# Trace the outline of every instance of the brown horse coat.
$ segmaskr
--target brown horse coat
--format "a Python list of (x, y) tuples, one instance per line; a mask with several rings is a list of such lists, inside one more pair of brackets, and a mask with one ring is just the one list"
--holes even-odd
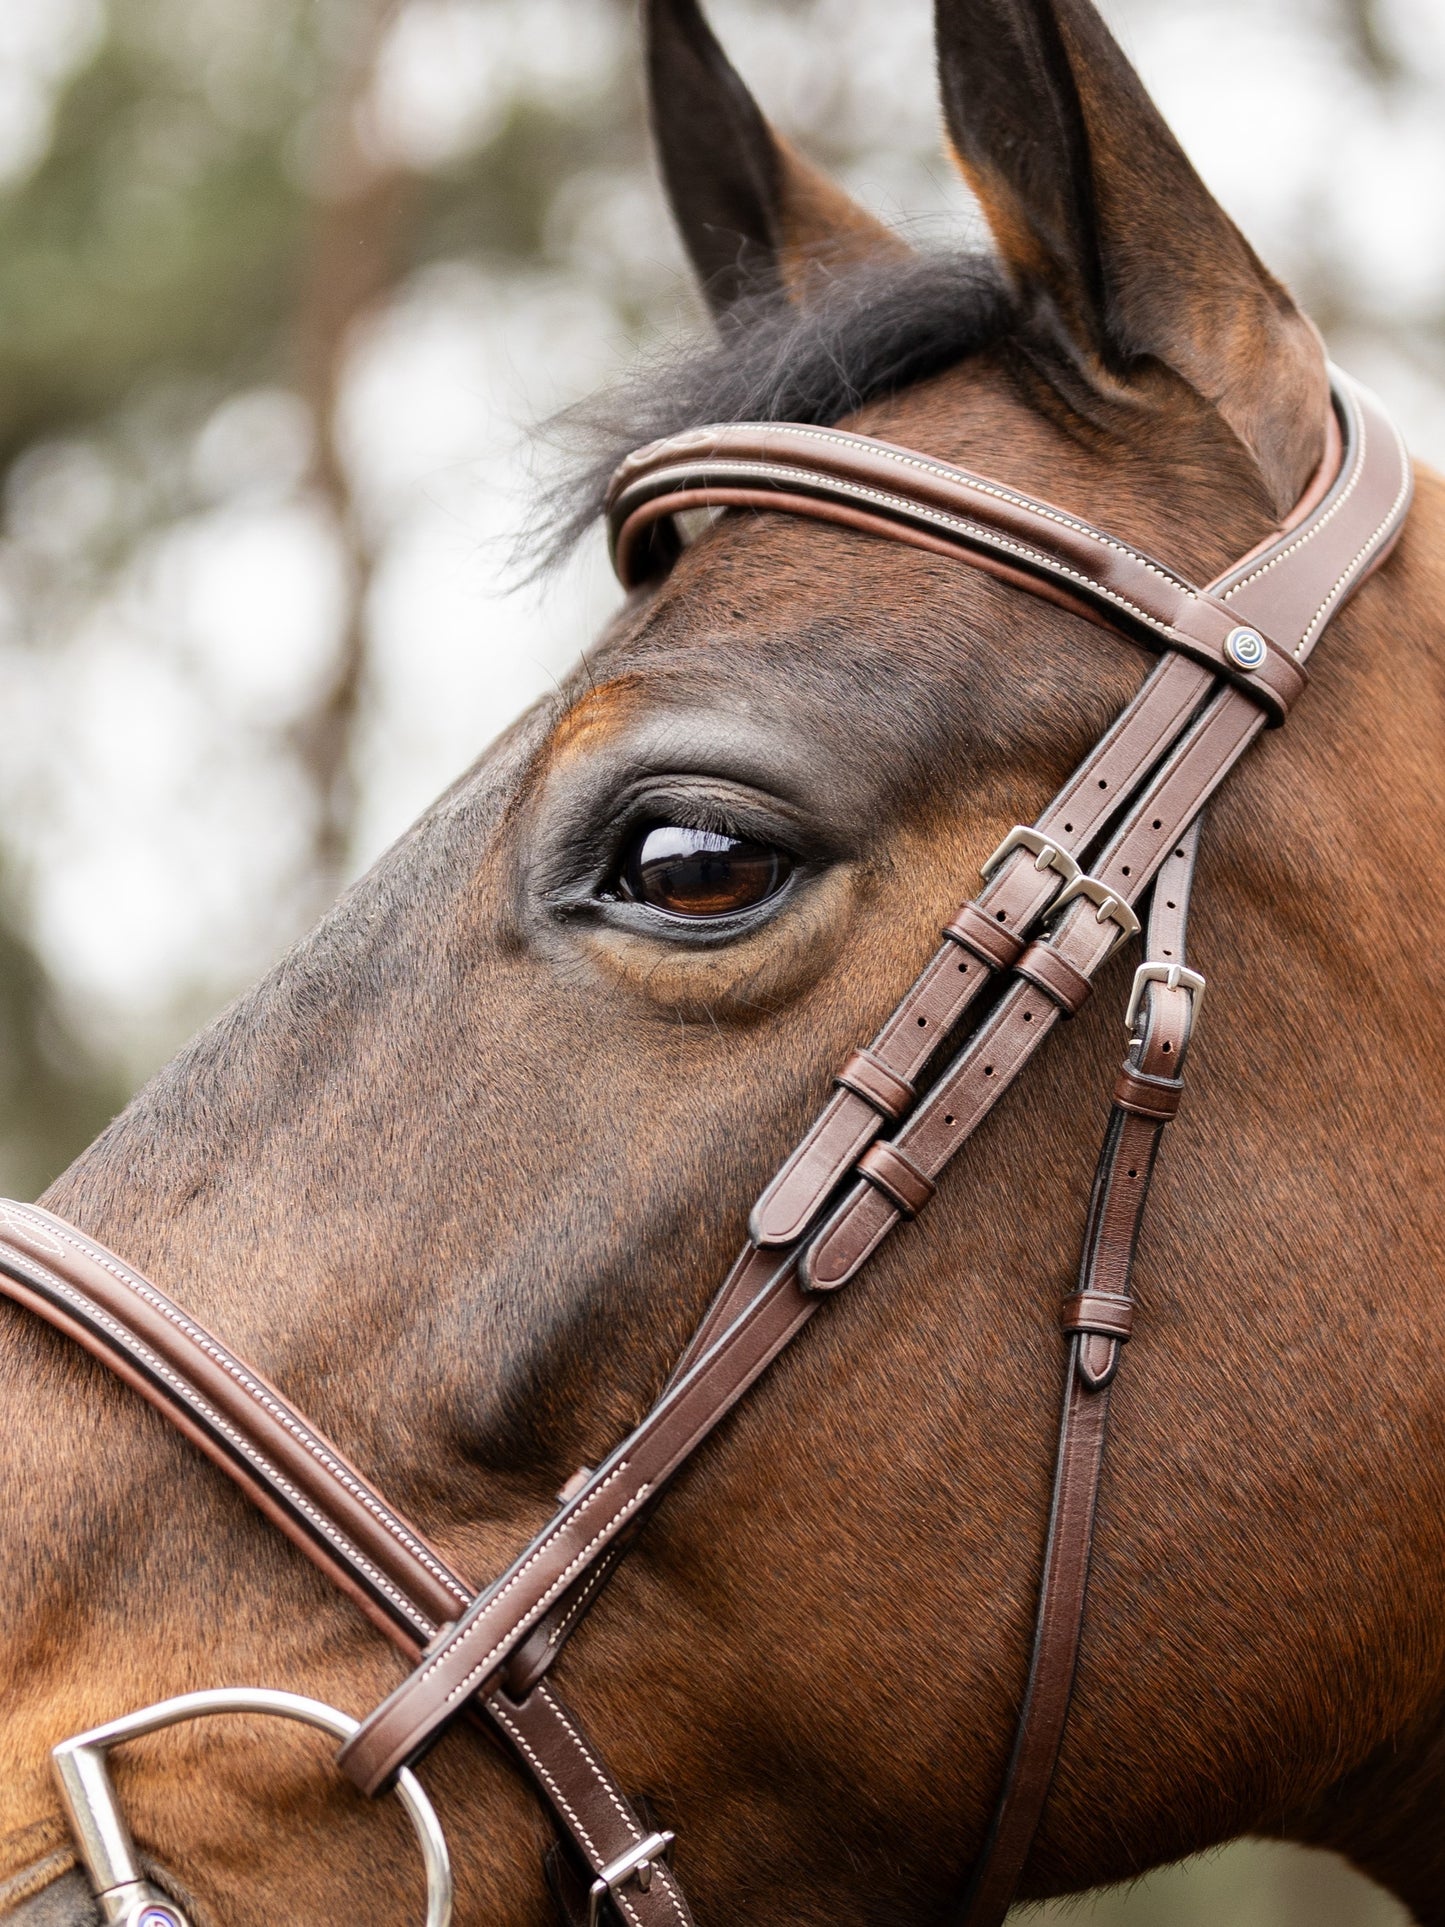
[[(765, 515), (727, 518), (616, 620), (583, 674), (499, 741), (272, 974), (169, 1066), (45, 1199), (138, 1263), (287, 1388), (472, 1577), (498, 1570), (551, 1509), (553, 1490), (647, 1408), (741, 1238), (749, 1203), (825, 1097), (832, 1071), (903, 991), (1004, 828), (1033, 815), (1138, 684), (1145, 653), (974, 571), (858, 535)], [(1078, 1691), (1027, 1891), (1075, 1890), (1251, 1829), (1336, 1845), (1404, 1897), (1424, 1923), (1445, 1921), (1437, 1816), (1445, 1790), (1445, 1458), (1439, 1390), (1442, 1112), (1442, 487), (1427, 475), (1399, 550), (1329, 630), (1291, 723), (1256, 747), (1210, 814), (1191, 949), (1213, 984), (1185, 1113), (1166, 1148), (1137, 1277), (1145, 1315), (1117, 1394)], [(1022, 1683), (1046, 1509), (1059, 1360), (1054, 1301), (1070, 1284), (1127, 982), (1122, 961), (950, 1172), (935, 1203), (806, 1334), (679, 1484), (566, 1654), (563, 1677), (624, 1780), (664, 1810), (702, 1923), (944, 1922), (987, 1822)], [(1085, 0), (942, 0), (939, 54), (951, 137), (989, 212), (1013, 288), (1010, 325), (960, 364), (866, 402), (856, 424), (1062, 502), (1202, 580), (1251, 546), (1292, 502), (1320, 456), (1324, 370), (1316, 336), (1202, 189)], [(53, 1335), (0, 1305), (0, 1372), (10, 1419), (0, 1446), (0, 1902), (18, 1924), (82, 1921), (45, 1757), (59, 1737), (168, 1693), (231, 1681), (284, 1685), (363, 1712), (399, 1677), (397, 1658), (159, 1419)], [(137, 1835), (207, 1925), (400, 1919), (417, 1905), (412, 1850), (400, 1818), (351, 1794), (305, 1734), (212, 1723), (137, 1746), (119, 1775)], [(815, 301), (895, 242), (774, 139), (687, 0), (656, 1), (648, 25), (660, 147), (674, 205), (726, 331), (760, 299)], [(728, 826), (793, 853), (793, 882), (739, 935), (669, 930), (605, 893), (626, 836), (642, 821)], [(533, 1927), (548, 1919), (532, 1800), (473, 1733), (455, 1730), (424, 1768), (459, 1861), (459, 1921)]]

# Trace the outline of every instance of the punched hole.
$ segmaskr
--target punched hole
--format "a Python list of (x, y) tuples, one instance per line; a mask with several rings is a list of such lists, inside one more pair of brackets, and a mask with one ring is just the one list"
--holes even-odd
[(917, 1022), (918, 1028), (926, 1027), (927, 1023), (927, 1019), (924, 1015), (917, 1018)]
[(1137, 1178), (1137, 1168), (1130, 1168), (1127, 1173), (1128, 1177), (1131, 1179)]
[(1072, 833), (1074, 826), (1070, 823), (1066, 823), (1064, 826), (1065, 833)]
[(999, 910), (995, 914), (997, 922), (1005, 922), (1007, 913), (1003, 910)]
[(1162, 819), (1154, 819), (1152, 823), (1152, 828), (1156, 830), (1162, 827)]
[(1183, 847), (1175, 849), (1174, 856), (1179, 859), (1183, 858), (1185, 854)]
[(1166, 907), (1172, 910), (1177, 907), (1175, 900), (1166, 900)]
[(1105, 790), (1109, 787), (1106, 779), (1099, 779), (1098, 784), (1098, 788), (1101, 790)]
[(984, 1076), (992, 1076), (994, 1073), (994, 1068), (991, 1064), (984, 1067)]
[(1122, 874), (1126, 876), (1131, 874), (1130, 866), (1123, 866)]
[(966, 974), (968, 967), (967, 963), (961, 962), (957, 966), (958, 974)]
[(1031, 1022), (1033, 1014), (1031, 1011), (1024, 1011), (1023, 1016), (1023, 1022)]
[(1162, 1046), (1162, 1051), (1165, 1055), (1172, 1051), (1172, 1043), (1166, 1041)]
[(1164, 948), (1163, 953), (1164, 956), (1172, 956), (1172, 950), (1168, 948)]
[(952, 1126), (955, 1122), (955, 1116), (952, 1114), (945, 1114), (944, 1120), (945, 1126)]

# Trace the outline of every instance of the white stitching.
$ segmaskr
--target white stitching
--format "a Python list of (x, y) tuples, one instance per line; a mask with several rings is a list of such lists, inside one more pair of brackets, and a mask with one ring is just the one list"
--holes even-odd
[(634, 1837), (635, 1844), (645, 1837), (636, 1830), (636, 1826), (616, 1791), (582, 1740), (580, 1735), (544, 1681), (536, 1689), (562, 1726), (622, 1820)]
[(205, 1420), (212, 1431), (227, 1439), (278, 1492), (284, 1494), (295, 1510), (305, 1516), (342, 1556), (369, 1579), (420, 1630), (430, 1637), (435, 1630), (432, 1622), (261, 1452), (163, 1359), (114, 1317), (72, 1285), (35, 1261), (23, 1257), (10, 1260), (36, 1272), (47, 1282), (42, 1287), (56, 1292), (93, 1327), (106, 1332), (157, 1377), (163, 1380), (190, 1409)]
[[(762, 477), (791, 482), (802, 481), (846, 500), (867, 499), (980, 541), (982, 546), (1003, 550), (1025, 559), (1049, 573), (1082, 584), (1092, 594), (1118, 605), (1157, 631), (1167, 627), (1165, 619), (1148, 612), (1088, 574), (1069, 566), (1058, 558), (1002, 534), (983, 523), (860, 482), (842, 482), (821, 472), (762, 462), (745, 462), (721, 457), (704, 465), (709, 476), (722, 479), (731, 471), (745, 479)], [(1195, 602), (1199, 599), (1198, 590), (1130, 548), (1055, 512), (1050, 518), (1127, 557)], [(679, 479), (694, 472), (694, 467), (679, 465)], [(707, 482), (689, 484), (700, 492), (706, 492)], [(649, 471), (648, 479), (654, 482), (663, 471)], [(1005, 491), (994, 490), (1003, 499), (1009, 499)]]
[(600, 1563), (587, 1580), (577, 1598), (549, 1634), (548, 1645), (554, 1647), (559, 1645), (570, 1629), (588, 1605), (608, 1574), (608, 1569)]
[[(1389, 526), (1409, 492), (1410, 474), (1407, 464), (1400, 488), (1386, 516), (1340, 575), (1320, 605), (1307, 628), (1295, 653), (1299, 655), (1311, 646), (1314, 635), (1362, 562), (1367, 558)], [(1403, 454), (1404, 446), (1401, 441), (1400, 446)]]
[[(1029, 497), (955, 467), (910, 454), (884, 443), (836, 431), (788, 423), (732, 424), (730, 428), (755, 427), (768, 436), (781, 433), (827, 445), (855, 448), (900, 467), (918, 470), (1041, 516), (1131, 559), (1154, 574), (1186, 591), (1192, 586), (1144, 554), (1050, 504)], [(868, 489), (868, 485), (814, 475), (808, 479), (824, 480), (834, 487)], [(721, 455), (698, 457), (698, 463), (725, 465), (742, 459)], [(639, 477), (656, 474), (651, 460), (639, 472)], [(766, 471), (771, 465), (763, 462), (746, 464), (756, 472)], [(778, 464), (776, 473), (793, 474), (794, 470)], [(690, 440), (700, 431), (690, 431), (676, 441)], [(629, 477), (629, 487), (637, 478)]]
[[(566, 1587), (578, 1567), (586, 1564), (595, 1548), (606, 1540), (609, 1534), (643, 1503), (652, 1489), (646, 1482), (603, 1525), (597, 1534), (576, 1554), (526, 1616), (526, 1624), (533, 1624)], [(445, 1656), (462, 1650), (475, 1633), (482, 1616), (520, 1581), (527, 1568), (541, 1558), (561, 1531), (573, 1522), (583, 1508), (543, 1540), (500, 1590), (488, 1600), (477, 1620), (457, 1632), (438, 1652), (431, 1664), (405, 1684), (417, 1686), (435, 1670)], [(444, 1706), (468, 1697), (493, 1663), (519, 1635), (515, 1626), (502, 1634), (493, 1647), (447, 1695)], [(628, 1461), (622, 1461), (604, 1484), (608, 1484), (626, 1469)], [(592, 1497), (598, 1497), (603, 1488), (599, 1487)]]
[[(509, 1734), (531, 1764), (535, 1772), (546, 1784), (593, 1859), (599, 1875), (607, 1860), (556, 1780), (497, 1698), (487, 1700), (488, 1709)], [(548, 1704), (561, 1721), (588, 1766), (601, 1783), (619, 1812), (634, 1845), (640, 1844), (645, 1837), (619, 1802), (613, 1790), (555, 1701), (548, 1695)], [(664, 1865), (654, 1862), (654, 1877), (661, 1877), (664, 1889), (678, 1919), (686, 1927), (686, 1919)], [(638, 1927), (643, 1927), (640, 1916), (623, 1891), (614, 1891), (611, 1898)]]
[(494, 1696), (487, 1701), (488, 1709), (525, 1753), (539, 1775), (552, 1791), (558, 1803), (599, 1867), (605, 1863), (605, 1858), (575, 1810), (567, 1800), (558, 1783), (504, 1709), (499, 1699)]
[[(572, 1741), (578, 1753), (603, 1790), (637, 1843), (643, 1838), (610, 1780), (544, 1681), (536, 1689)], [(665, 1864), (654, 1862), (654, 1874), (661, 1877), (679, 1921), (685, 1922), (686, 1918), (671, 1881), (667, 1878)]]
[[(626, 1470), (629, 1462), (623, 1459), (613, 1470), (566, 1519), (556, 1524), (496, 1592), (485, 1596), (479, 1603), (478, 1616), (500, 1602), (512, 1588), (518, 1584), (527, 1570), (543, 1556), (554, 1539), (579, 1519)], [(477, 1623), (475, 1618), (470, 1625), (459, 1626), (425, 1666), (413, 1675), (413, 1683), (419, 1686), (442, 1664), (449, 1653), (460, 1649), (473, 1634)], [(641, 1492), (603, 1528), (603, 1536), (614, 1522), (639, 1502)], [(543, 1599), (543, 1609), (555, 1595), (555, 1585)]]
[(209, 1334), (197, 1326), (155, 1288), (96, 1247), (88, 1247), (84, 1240), (33, 1217), (21, 1206), (9, 1206), (6, 1216), (52, 1241), (63, 1237), (83, 1258), (101, 1268), (163, 1316), (226, 1372), (243, 1391), (267, 1412), (303, 1447), (321, 1469), (346, 1491), (466, 1609), (472, 1596), (405, 1528), (376, 1497), (341, 1466), (288, 1408), (282, 1405), (247, 1373), (244, 1367)]
[(1359, 425), (1358, 458), (1352, 475), (1337, 499), (1319, 519), (1310, 521), (1292, 541), (1272, 555), (1262, 559), (1249, 573), (1222, 593), (1221, 599), (1227, 601), (1237, 592), (1268, 573), (1284, 560), (1315, 539), (1347, 504), (1364, 475), (1368, 428), (1364, 415), (1361, 410), (1358, 417)]

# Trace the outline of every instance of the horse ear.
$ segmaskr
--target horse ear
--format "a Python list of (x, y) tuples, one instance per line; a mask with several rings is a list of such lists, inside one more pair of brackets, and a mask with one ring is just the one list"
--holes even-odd
[(1126, 385), (1143, 357), (1165, 364), (1216, 408), (1254, 457), (1281, 513), (1297, 500), (1322, 455), (1328, 388), (1323, 348), (1313, 328), (1206, 189), (1089, 0), (935, 0), (939, 65), (948, 131), (1020, 293), (1040, 321), (1063, 334), (1069, 356)]
[(711, 31), (696, 0), (642, 0), (651, 117), (665, 187), (682, 236), (714, 316), (722, 320), (741, 299), (779, 288), (798, 301), (837, 270), (880, 258), (906, 258), (911, 251), (899, 237), (801, 156), (770, 126)]

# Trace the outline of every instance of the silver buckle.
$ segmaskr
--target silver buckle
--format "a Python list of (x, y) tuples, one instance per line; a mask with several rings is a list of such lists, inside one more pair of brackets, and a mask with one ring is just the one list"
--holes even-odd
[(1118, 929), (1109, 954), (1121, 943), (1141, 931), (1140, 921), (1128, 904), (1116, 893), (1091, 876), (1080, 873), (1067, 883), (1054, 903), (1052, 913), (1056, 915), (1074, 898), (1084, 897), (1096, 906), (1097, 922), (1113, 921)]
[[(106, 1754), (118, 1744), (194, 1718), (225, 1713), (250, 1713), (277, 1716), (317, 1727), (345, 1742), (359, 1730), (359, 1722), (327, 1704), (279, 1690), (226, 1688), (189, 1693), (158, 1703), (67, 1740), (52, 1748), (52, 1762), (77, 1848), (106, 1927), (188, 1927), (187, 1915), (168, 1897), (144, 1878), (106, 1766)], [(399, 1771), (394, 1786), (415, 1827), (425, 1866), (427, 1887), (426, 1927), (450, 1927), (453, 1903), (453, 1884), (446, 1841), (432, 1806), (410, 1770)]]
[(981, 866), (981, 875), (987, 880), (1014, 850), (1022, 848), (1031, 852), (1035, 859), (1034, 867), (1040, 872), (1051, 868), (1069, 884), (1081, 875), (1080, 866), (1070, 854), (1037, 830), (1027, 826), (1016, 825)]
[(1145, 961), (1136, 969), (1126, 1011), (1125, 1030), (1132, 1036), (1135, 1030), (1138, 1014), (1146, 986), (1153, 981), (1164, 982), (1169, 989), (1186, 988), (1193, 996), (1192, 1021), (1197, 1023), (1206, 986), (1203, 975), (1176, 963), (1168, 964), (1158, 961)]
[(654, 1861), (665, 1858), (675, 1839), (674, 1832), (669, 1831), (653, 1833), (603, 1869), (590, 1888), (587, 1927), (599, 1927), (602, 1907), (634, 1874), (643, 1893), (650, 1889)]

